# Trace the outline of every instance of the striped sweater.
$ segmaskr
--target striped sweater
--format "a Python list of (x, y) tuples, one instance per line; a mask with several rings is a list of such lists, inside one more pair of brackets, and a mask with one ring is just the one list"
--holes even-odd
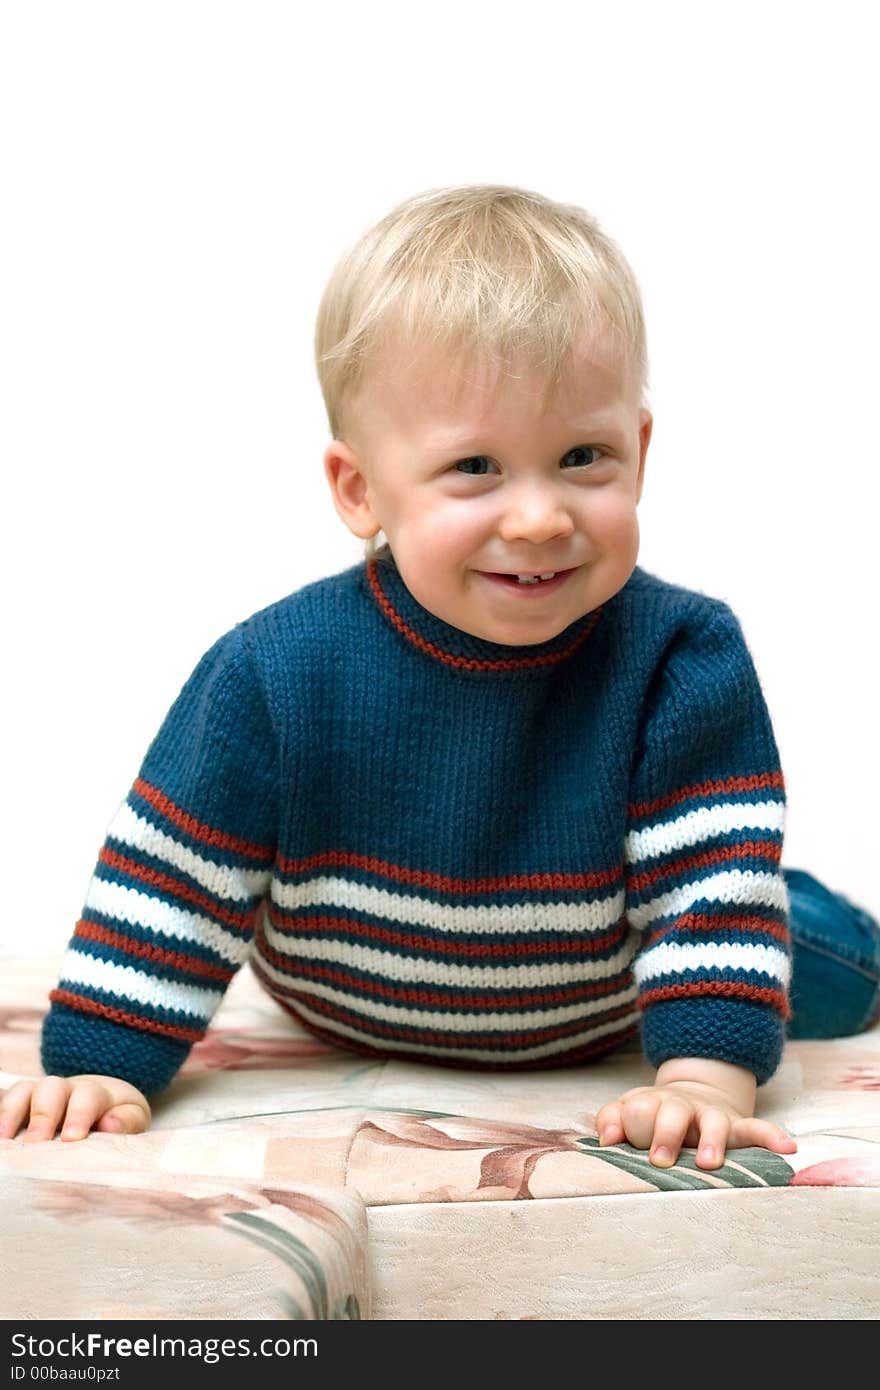
[(93, 1072), (124, 1077), (149, 1094), (166, 1086), (204, 1030), (245, 958), (270, 994), (313, 1034), (356, 1052), (471, 1067), (544, 1067), (586, 1061), (639, 1034), (651, 1064), (682, 1055), (715, 1058), (750, 1068), (763, 1083), (778, 1066), (784, 1035), (790, 962), (787, 889), (780, 868), (785, 798), (777, 748), (761, 688), (738, 622), (726, 603), (662, 580), (637, 567), (617, 595), (548, 642), (519, 647), (496, 644), (446, 624), (411, 596), (391, 556), (380, 556), (308, 585), (238, 623), (204, 653), (164, 719), (106, 836), (45, 1022), (41, 1058), (50, 1074)]

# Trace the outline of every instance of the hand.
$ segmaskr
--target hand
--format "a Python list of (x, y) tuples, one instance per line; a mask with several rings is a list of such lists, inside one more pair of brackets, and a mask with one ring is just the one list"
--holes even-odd
[(652, 1086), (638, 1087), (626, 1092), (617, 1100), (602, 1107), (597, 1116), (597, 1127), (601, 1146), (619, 1143), (625, 1138), (636, 1148), (650, 1149), (649, 1160), (657, 1167), (672, 1167), (677, 1160), (682, 1146), (698, 1147), (696, 1164), (705, 1170), (723, 1166), (726, 1148), (757, 1146), (779, 1153), (794, 1153), (797, 1143), (777, 1125), (742, 1112), (724, 1089), (703, 1082), (679, 1080)]
[(24, 1142), (52, 1139), (61, 1126), (61, 1140), (81, 1140), (93, 1129), (107, 1133), (140, 1133), (148, 1127), (151, 1117), (150, 1107), (145, 1097), (131, 1084), (114, 1077), (84, 1074), (70, 1077), (49, 1076), (38, 1080), (21, 1080), (12, 1085), (0, 1098), (0, 1138), (14, 1138), (22, 1124), (27, 1125)]

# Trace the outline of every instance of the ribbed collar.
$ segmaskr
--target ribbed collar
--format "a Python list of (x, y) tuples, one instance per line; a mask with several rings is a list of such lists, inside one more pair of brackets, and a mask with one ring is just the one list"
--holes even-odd
[(603, 610), (601, 606), (577, 620), (555, 637), (545, 642), (518, 646), (495, 643), (466, 632), (442, 620), (421, 605), (409, 591), (391, 553), (366, 560), (364, 574), (366, 586), (389, 623), (418, 649), (452, 669), (501, 674), (546, 671), (567, 660), (591, 635)]

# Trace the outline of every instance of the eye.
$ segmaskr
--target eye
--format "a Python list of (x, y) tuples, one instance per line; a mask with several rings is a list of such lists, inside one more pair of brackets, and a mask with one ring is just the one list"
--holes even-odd
[(597, 446), (577, 446), (568, 452), (564, 457), (566, 459), (575, 456), (581, 456), (576, 462), (576, 466), (588, 465), (597, 462), (603, 455), (603, 451)]
[(491, 462), (486, 456), (474, 456), (457, 461), (453, 466), (456, 469), (463, 469), (466, 475), (473, 476), (485, 476), (481, 471), (472, 470), (466, 465), (478, 465)]
[[(584, 467), (598, 462), (604, 455), (604, 451), (598, 446), (576, 446), (564, 456), (563, 461), (574, 457), (574, 467)], [(486, 456), (471, 456), (457, 461), (453, 466), (454, 470), (458, 470), (467, 476), (486, 476), (487, 470), (482, 467), (493, 462)]]

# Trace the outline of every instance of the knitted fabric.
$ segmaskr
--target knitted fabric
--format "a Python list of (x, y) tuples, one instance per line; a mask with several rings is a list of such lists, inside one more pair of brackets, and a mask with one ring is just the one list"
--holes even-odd
[(788, 1011), (788, 896), (780, 868), (785, 800), (778, 753), (761, 688), (737, 619), (725, 603), (635, 569), (623, 590), (548, 642), (514, 648), (469, 635), (432, 614), (410, 594), (392, 558), (383, 556), (310, 584), (235, 625), (203, 655), (172, 705), (106, 835), (43, 1030), (43, 1065), (50, 1074), (94, 1072), (127, 1078), (149, 1094), (164, 1087), (203, 1034), (231, 978), (248, 956), (260, 981), (309, 1031), (352, 1051), (472, 1067), (544, 1067), (583, 1061), (615, 1048), (638, 1033), (651, 1064), (682, 1055), (715, 1058), (750, 1068), (763, 1083), (778, 1066)]

